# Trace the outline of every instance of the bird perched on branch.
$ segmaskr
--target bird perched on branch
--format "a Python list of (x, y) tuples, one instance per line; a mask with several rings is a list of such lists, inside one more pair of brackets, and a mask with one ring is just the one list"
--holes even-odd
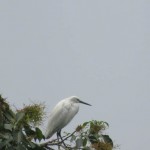
[(61, 129), (65, 127), (73, 118), (77, 113), (79, 110), (79, 103), (80, 103), (91, 106), (91, 105), (85, 102), (81, 101), (78, 97), (74, 96), (72, 96), (70, 97), (62, 100), (54, 107), (49, 116), (48, 124), (46, 129), (45, 136), (46, 139), (50, 138), (53, 134), (57, 132), (57, 138), (59, 138), (60, 137), (62, 141), (61, 133)]

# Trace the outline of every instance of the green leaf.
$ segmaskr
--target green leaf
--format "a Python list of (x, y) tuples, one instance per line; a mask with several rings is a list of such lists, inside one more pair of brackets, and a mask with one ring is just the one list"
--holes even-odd
[(75, 141), (76, 140), (76, 136), (74, 135), (72, 135), (70, 141), (71, 142)]
[(107, 125), (108, 128), (109, 126), (110, 125), (106, 122), (103, 122)]
[(84, 122), (82, 126), (84, 127), (90, 122)]
[(29, 143), (31, 147), (31, 148), (35, 148), (36, 146), (36, 144), (32, 142), (29, 142)]
[(25, 114), (24, 112), (18, 112), (16, 115), (16, 125), (22, 118), (23, 120), (23, 118)]
[(12, 140), (11, 138), (9, 139), (4, 141), (0, 143), (0, 149), (1, 149), (9, 144)]
[(4, 133), (0, 133), (0, 138), (8, 140), (6, 139), (9, 139), (13, 140), (11, 133), (6, 132)]
[(25, 125), (24, 128), (25, 132), (28, 137), (31, 136), (35, 135), (35, 131), (31, 129), (29, 125)]
[(97, 141), (97, 139), (95, 135), (94, 134), (90, 134), (92, 135), (89, 135), (89, 139), (91, 143), (96, 143)]
[(83, 141), (83, 146), (86, 146), (87, 142), (87, 138), (84, 138)]
[(36, 136), (39, 141), (41, 141), (43, 138), (44, 137), (41, 130), (40, 129), (36, 127)]
[(13, 124), (4, 124), (4, 128), (8, 130), (12, 131), (13, 126), (11, 125)]
[(26, 148), (21, 144), (19, 144), (16, 149), (17, 150), (26, 150)]
[(105, 143), (109, 143), (113, 148), (113, 142), (111, 138), (110, 139), (109, 135), (102, 135), (103, 139), (104, 139)]
[(5, 114), (4, 114), (6, 118), (7, 118), (9, 122), (14, 122), (14, 118), (12, 116), (9, 112), (9, 109), (6, 113), (5, 111)]
[(23, 138), (23, 134), (21, 130), (19, 131), (15, 131), (13, 135), (15, 141), (18, 143), (22, 142)]

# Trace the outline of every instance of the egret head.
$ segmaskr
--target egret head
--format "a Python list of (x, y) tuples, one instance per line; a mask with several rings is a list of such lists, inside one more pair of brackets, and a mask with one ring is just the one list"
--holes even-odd
[(87, 103), (82, 101), (76, 96), (72, 96), (71, 98), (70, 96), (70, 100), (75, 103), (80, 103), (91, 106), (91, 105)]

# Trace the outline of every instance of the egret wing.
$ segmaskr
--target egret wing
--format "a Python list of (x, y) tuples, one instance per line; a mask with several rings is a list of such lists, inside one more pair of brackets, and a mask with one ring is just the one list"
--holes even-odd
[(62, 129), (68, 122), (68, 120), (66, 123), (66, 118), (68, 114), (70, 109), (69, 104), (67, 105), (62, 101), (60, 102), (55, 106), (50, 115), (49, 118), (48, 124), (45, 135), (46, 138), (50, 138), (54, 133)]

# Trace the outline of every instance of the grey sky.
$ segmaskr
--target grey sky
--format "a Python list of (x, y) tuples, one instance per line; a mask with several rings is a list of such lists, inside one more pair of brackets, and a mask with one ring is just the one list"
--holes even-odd
[(102, 1), (98, 0), (93, 1), (85, 0), (78, 0), (74, 1), (68, 0), (53, 1), (49, 0), (41, 1), (37, 0), (27, 1), (0, 1), (0, 93), (7, 97), (11, 104), (21, 108), (23, 103), (28, 104), (32, 101), (39, 102), (46, 102), (48, 112), (60, 99), (73, 95), (77, 95), (84, 101), (88, 102), (93, 105), (92, 107), (82, 106), (78, 114), (74, 119), (64, 130), (73, 130), (79, 124), (92, 119), (107, 121), (110, 125), (108, 133), (114, 140), (116, 144), (120, 144), (122, 150), (136, 150), (147, 149), (150, 138), (149, 136), (150, 118), (150, 45), (149, 43), (150, 39), (150, 1), (142, 0), (128, 0), (124, 1), (116, 0), (113, 1), (109, 0)]

